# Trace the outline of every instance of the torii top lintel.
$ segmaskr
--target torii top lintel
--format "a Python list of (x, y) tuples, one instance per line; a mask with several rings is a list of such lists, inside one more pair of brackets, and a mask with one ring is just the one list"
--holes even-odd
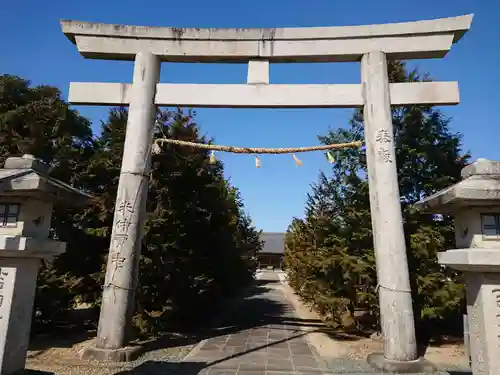
[(77, 47), (79, 52), (86, 58), (117, 60), (133, 60), (138, 52), (149, 51), (159, 56), (162, 61), (189, 62), (246, 62), (251, 59), (260, 58), (275, 62), (338, 62), (359, 61), (363, 54), (376, 50), (385, 52), (389, 58), (400, 59), (441, 58), (450, 50), (452, 44), (456, 42), (469, 30), (474, 15), (470, 14), (464, 16), (412, 22), (357, 26), (292, 28), (250, 28), (246, 29), (226, 28), (184, 28), (132, 26), (84, 22), (65, 20), (61, 21), (62, 31)]

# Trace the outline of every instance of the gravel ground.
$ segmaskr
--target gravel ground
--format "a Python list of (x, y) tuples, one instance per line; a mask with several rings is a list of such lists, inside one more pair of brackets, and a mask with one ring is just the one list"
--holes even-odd
[(160, 374), (177, 373), (180, 361), (192, 350), (195, 345), (191, 345), (179, 346), (147, 352), (136, 361), (127, 363), (91, 362), (79, 360), (68, 360), (53, 358), (39, 358), (28, 359), (26, 369), (32, 370), (26, 373), (33, 374), (80, 375), (103, 375), (120, 374), (124, 375), (141, 374)]
[[(368, 365), (366, 361), (348, 359), (338, 358), (327, 360), (327, 365), (330, 370), (331, 374), (336, 374), (341, 373), (353, 375), (379, 374), (381, 373), (373, 369)], [(433, 375), (472, 375), (471, 370), (463, 368), (447, 366), (446, 368), (443, 368), (438, 372)], [(417, 374), (411, 374), (414, 375), (419, 375)]]

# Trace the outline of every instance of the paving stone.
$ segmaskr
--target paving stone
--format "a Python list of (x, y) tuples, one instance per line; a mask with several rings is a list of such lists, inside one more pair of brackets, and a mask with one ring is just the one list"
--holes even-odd
[(222, 342), (220, 343), (226, 342), (229, 338), (229, 336), (216, 336), (211, 338), (210, 338), (206, 341), (217, 342)]
[(267, 340), (268, 335), (267, 331), (266, 333), (252, 333), (249, 337), (255, 340), (261, 339), (262, 340)]
[(238, 368), (238, 374), (245, 372), (255, 371), (261, 373), (259, 374), (264, 374), (266, 370), (265, 365), (264, 366), (257, 364), (240, 364)]
[(282, 354), (286, 353), (290, 353), (290, 349), (287, 347), (278, 347), (275, 345), (270, 345), (267, 347), (267, 351), (271, 353)]
[[(269, 338), (272, 339), (284, 339), (289, 337), (289, 335), (286, 331), (285, 333), (282, 328), (277, 328), (275, 329), (269, 333)], [(276, 332), (277, 330), (282, 330), (277, 332)]]
[(266, 350), (262, 349), (251, 349), (253, 350), (248, 350), (242, 355), (245, 356), (246, 356), (258, 358), (264, 358), (268, 356), (268, 354)]
[(293, 367), (295, 371), (319, 371), (321, 372), (327, 369), (321, 367), (317, 364), (312, 364), (310, 365), (294, 365)]
[(294, 341), (290, 340), (289, 343), (290, 347), (293, 348), (302, 349), (302, 348), (306, 349), (311, 347), (305, 342), (303, 338), (300, 338), (300, 340), (296, 340)]
[(268, 371), (272, 370), (281, 371), (293, 371), (293, 366), (291, 361), (268, 359), (266, 365), (266, 370)]
[[(313, 351), (309, 346), (303, 333), (296, 324), (292, 324), (296, 319), (293, 309), (280, 290), (273, 288), (265, 288), (258, 295), (245, 297), (224, 320), (223, 325), (231, 329), (223, 334), (207, 340), (200, 351), (187, 359), (192, 362), (202, 361), (207, 363), (202, 374), (215, 375), (282, 375), (321, 374), (324, 367), (317, 362)], [(266, 276), (277, 276), (270, 273)], [(279, 282), (276, 277), (275, 282)]]
[(253, 343), (247, 342), (245, 346), (245, 350), (249, 350), (262, 348), (266, 344), (257, 343)]
[(212, 364), (208, 364), (207, 367), (207, 368), (212, 369), (216, 369), (233, 370), (237, 370), (237, 369), (239, 365), (239, 361), (223, 361), (221, 362), (216, 362)]
[(299, 367), (318, 368), (319, 368), (319, 365), (315, 357), (310, 357), (297, 359), (296, 357), (292, 357), (292, 361), (294, 365), (294, 366)]
[(238, 340), (231, 339), (227, 341), (226, 345), (229, 346), (244, 346), (247, 341), (248, 340), (243, 339), (243, 340), (238, 339)]
[(316, 359), (316, 355), (315, 357), (312, 353), (313, 352), (306, 354), (297, 354), (293, 355), (294, 360), (298, 360), (299, 361), (301, 360)]
[(221, 351), (224, 349), (225, 345), (205, 345), (200, 348), (201, 351), (216, 351), (220, 352)]
[(249, 356), (243, 356), (239, 358), (237, 358), (237, 362), (241, 364), (252, 364), (255, 366), (256, 366), (260, 365), (264, 367), (265, 365), (265, 361), (266, 361), (265, 357)]
[(224, 347), (226, 345), (226, 341), (210, 341), (212, 340), (205, 342), (205, 345), (204, 343), (203, 347), (218, 346)]
[(289, 346), (287, 342), (283, 342), (283, 343), (276, 344), (271, 347), (272, 348), (278, 350), (283, 350), (290, 351), (290, 350)]
[(265, 341), (263, 342), (267, 341), (268, 338), (267, 335), (259, 334), (257, 335), (251, 334), (245, 337), (245, 341)]
[(261, 341), (247, 340), (246, 344), (245, 345), (261, 346), (268, 346), (268, 342), (266, 341)]
[(216, 369), (210, 369), (208, 373), (208, 375), (236, 375), (237, 371), (238, 370), (228, 369), (218, 369), (214, 368)]

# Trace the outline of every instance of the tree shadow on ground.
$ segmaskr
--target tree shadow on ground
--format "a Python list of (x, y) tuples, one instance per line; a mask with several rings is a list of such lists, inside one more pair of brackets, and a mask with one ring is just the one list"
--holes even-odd
[(308, 324), (308, 322), (301, 322), (300, 319), (282, 317), (288, 306), (278, 301), (274, 301), (262, 295), (270, 289), (265, 287), (266, 283), (261, 280), (257, 280), (256, 284), (247, 290), (244, 295), (225, 304), (218, 309), (218, 314), (214, 314), (214, 319), (211, 320), (211, 324), (204, 327), (199, 327), (192, 333), (187, 333), (175, 336), (168, 334), (162, 336), (144, 345), (145, 352), (155, 350), (168, 348), (178, 346), (183, 346), (192, 345), (206, 339), (233, 334), (244, 330), (267, 325), (285, 325), (291, 330), (299, 330), (301, 326)]
[(249, 288), (250, 293), (252, 293), (252, 289), (261, 287), (269, 285), (276, 282), (277, 281), (272, 280), (260, 279), (256, 280), (254, 280), (252, 287)]
[[(201, 341), (212, 338), (234, 334), (244, 330), (265, 326), (280, 326), (292, 332), (297, 332), (298, 336), (313, 332), (325, 332), (335, 339), (346, 340), (356, 340), (357, 338), (350, 337), (324, 326), (323, 322), (319, 319), (301, 319), (294, 316), (294, 309), (285, 302), (272, 298), (272, 295), (266, 295), (270, 290), (270, 284), (279, 282), (275, 280), (255, 280), (254, 284), (238, 297), (217, 306), (206, 317), (204, 325), (198, 325), (190, 329), (179, 331), (176, 326), (172, 328), (171, 333), (167, 333), (155, 339), (145, 342), (141, 342), (144, 353), (157, 350), (195, 345)], [(40, 352), (32, 354), (29, 358), (34, 358), (50, 348), (59, 347), (71, 347), (78, 343), (89, 339), (95, 336), (95, 331), (87, 331), (80, 334), (53, 335), (45, 340), (32, 340), (29, 350), (40, 350)], [(57, 339), (64, 336), (66, 339)]]
[(338, 341), (358, 341), (365, 338), (367, 336), (358, 334), (345, 332), (339, 332), (334, 329), (324, 328), (326, 329), (319, 329), (318, 331), (326, 334), (332, 339)]
[[(79, 309), (71, 312), (67, 320), (59, 322), (47, 329), (44, 326), (38, 327), (38, 332), (34, 332), (30, 340), (29, 349), (32, 353), (29, 354), (28, 358), (35, 358), (43, 354), (53, 348), (70, 348), (78, 344), (96, 337), (96, 330), (93, 324), (95, 315), (100, 309), (90, 308), (88, 309)], [(173, 333), (167, 333), (156, 339), (145, 344), (146, 351), (177, 346), (191, 345), (204, 338), (210, 337), (210, 332), (213, 328), (211, 322), (235, 301), (229, 300), (227, 303), (217, 304), (212, 309), (203, 311), (200, 321), (190, 325), (183, 325), (176, 323), (171, 324), (169, 331)], [(245, 298), (257, 296), (267, 291), (266, 285), (272, 281), (260, 280), (255, 280), (252, 286), (247, 289), (244, 294)]]
[(268, 284), (278, 282), (273, 280), (256, 280), (254, 286), (249, 288), (243, 296), (230, 302), (223, 307), (219, 309), (220, 316), (212, 321), (211, 325), (200, 330), (192, 335), (174, 338), (170, 335), (166, 335), (144, 345), (144, 351), (149, 351), (178, 346), (192, 345), (207, 339), (234, 334), (246, 330), (266, 326), (278, 326), (292, 332), (297, 332), (296, 336), (300, 336), (315, 332), (325, 333), (334, 339), (349, 341), (356, 341), (362, 337), (337, 332), (332, 328), (326, 327), (320, 319), (305, 319), (297, 318), (294, 313), (294, 308), (290, 305), (274, 299), (265, 293), (269, 291)]
[(115, 375), (148, 375), (165, 374), (188, 375), (196, 375), (200, 373), (208, 364), (204, 362), (192, 362), (174, 363), (164, 362), (148, 361), (132, 369), (126, 370), (115, 373)]
[[(48, 350), (54, 348), (70, 348), (80, 343), (96, 337), (96, 329), (93, 324), (96, 312), (98, 315), (99, 309), (90, 308), (74, 310), (69, 314), (70, 318), (65, 321), (59, 322), (47, 329), (44, 327), (38, 327), (38, 332), (33, 332), (29, 345), (29, 351), (35, 352), (29, 355), (28, 358), (34, 358), (40, 356)], [(221, 314), (221, 310), (232, 302), (231, 300), (229, 303), (219, 304), (209, 311), (203, 311), (200, 321), (190, 325), (181, 325), (177, 323), (172, 323), (169, 331), (173, 333), (167, 333), (155, 340), (162, 344), (164, 348), (177, 346), (190, 345), (197, 341), (200, 333), (211, 329), (211, 323), (215, 317)], [(245, 291), (245, 296), (257, 296), (263, 293), (267, 290), (266, 285), (270, 282), (265, 280), (255, 280), (252, 286)], [(155, 349), (160, 349), (155, 345), (151, 346)], [(149, 348), (150, 344), (144, 345)]]
[(52, 348), (70, 348), (77, 344), (95, 337), (96, 333), (95, 329), (86, 329), (82, 327), (76, 329), (74, 325), (67, 324), (69, 325), (62, 325), (57, 327), (57, 335), (54, 332), (35, 335), (30, 341), (28, 350), (33, 352), (26, 358), (36, 358)]

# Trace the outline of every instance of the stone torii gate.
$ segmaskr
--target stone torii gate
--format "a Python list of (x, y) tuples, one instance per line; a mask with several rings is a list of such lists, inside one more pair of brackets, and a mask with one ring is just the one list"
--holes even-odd
[[(420, 104), (453, 105), (459, 102), (458, 82), (388, 83), (387, 59), (419, 59), (444, 57), (450, 49), (469, 29), (473, 15), (460, 17), (414, 22), (362, 26), (260, 29), (212, 29), (128, 26), (62, 20), (62, 30), (85, 58), (135, 61), (132, 83), (70, 83), (69, 100), (72, 104), (130, 106), (123, 156), (97, 340), (83, 355), (87, 358), (127, 361), (137, 354), (137, 350), (129, 347), (127, 334), (133, 310), (143, 227), (152, 140), (157, 106), (264, 108), (319, 108), (364, 107), (366, 155), (369, 179), (370, 201), (379, 287), (381, 326), (384, 339), (384, 354), (372, 354), (368, 360), (377, 368), (420, 372), (425, 367), (417, 352), (410, 286), (395, 159), (391, 106)], [(356, 62), (361, 61), (361, 84), (269, 84), (269, 64), (288, 62)], [(161, 62), (248, 63), (247, 84), (159, 84)]]

